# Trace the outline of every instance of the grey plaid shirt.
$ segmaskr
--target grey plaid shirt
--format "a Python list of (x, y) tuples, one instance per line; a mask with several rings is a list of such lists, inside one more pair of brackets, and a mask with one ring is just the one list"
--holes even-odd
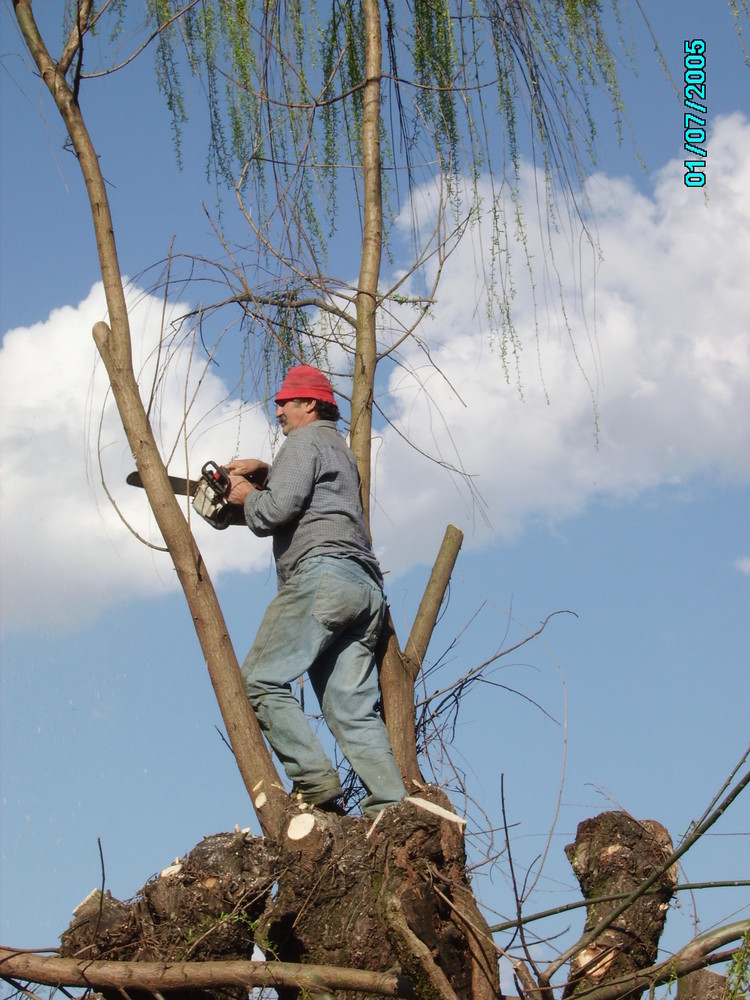
[(316, 420), (291, 432), (280, 449), (269, 473), (265, 489), (248, 493), (244, 508), (248, 527), (258, 536), (273, 535), (273, 548), (279, 588), (289, 579), (301, 560), (311, 556), (323, 555), (354, 560), (366, 569), (382, 587), (383, 579), (366, 530), (359, 491), (359, 477), (354, 457), (333, 421)]

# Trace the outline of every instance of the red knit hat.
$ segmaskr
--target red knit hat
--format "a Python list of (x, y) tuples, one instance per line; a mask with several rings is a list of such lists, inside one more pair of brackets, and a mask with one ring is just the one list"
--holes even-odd
[(276, 403), (296, 399), (312, 399), (326, 402), (336, 405), (332, 387), (325, 375), (314, 367), (302, 365), (291, 368), (287, 374), (280, 389), (275, 398)]

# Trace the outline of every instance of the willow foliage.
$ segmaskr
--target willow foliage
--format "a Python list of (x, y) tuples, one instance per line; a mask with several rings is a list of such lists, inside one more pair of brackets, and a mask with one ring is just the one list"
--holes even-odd
[[(279, 366), (292, 356), (319, 355), (319, 345), (310, 347), (310, 309), (328, 311), (328, 334), (341, 339), (347, 305), (331, 301), (338, 283), (326, 277), (328, 249), (344, 218), (349, 241), (358, 216), (362, 232), (364, 219), (362, 120), (368, 38), (361, 0), (147, 0), (143, 37), (153, 39), (157, 80), (171, 114), (178, 156), (186, 117), (183, 95), (189, 77), (198, 81), (206, 98), (210, 127), (207, 168), (212, 179), (237, 191), (250, 230), (241, 265), (233, 255), (230, 285), (234, 300), (246, 304), (245, 323), (263, 321)], [(439, 185), (445, 223), (423, 238), (413, 211), (414, 261), (440, 257), (472, 217), (490, 221), (494, 232), (485, 271), (492, 326), (502, 329), (502, 351), (517, 349), (510, 313), (513, 286), (508, 274), (509, 229), (525, 231), (519, 206), (509, 221), (506, 194), (518, 191), (522, 148), (548, 177), (546, 212), (554, 215), (556, 199), (574, 192), (594, 153), (596, 134), (591, 95), (605, 93), (616, 121), (621, 110), (614, 52), (622, 43), (619, 16), (625, 0), (381, 0), (379, 7), (382, 31), (380, 160), (383, 185), (383, 245), (388, 253), (392, 222), (420, 184)], [(95, 14), (97, 31), (108, 16), (113, 33), (121, 31), (124, 10), (135, 18), (135, 5), (112, 0)], [(491, 178), (492, 196), (481, 203), (479, 176)]]
[[(592, 155), (596, 129), (589, 105), (590, 92), (604, 90), (616, 115), (621, 105), (611, 42), (606, 32), (603, 0), (384, 0), (381, 6), (385, 44), (382, 85), (384, 108), (385, 169), (421, 178), (438, 169), (445, 178), (488, 169), (497, 177), (516, 176), (520, 123), (528, 124), (538, 155), (562, 181), (579, 172), (586, 157)], [(182, 96), (186, 72), (201, 78), (210, 113), (210, 166), (216, 175), (233, 187), (241, 175), (267, 198), (298, 203), (307, 233), (334, 229), (336, 197), (345, 167), (356, 187), (361, 154), (360, 122), (365, 53), (364, 21), (359, 0), (260, 2), (217, 0), (147, 0), (148, 29), (156, 30), (156, 75), (179, 134), (186, 118)], [(620, 3), (610, 0), (607, 23), (616, 28)]]

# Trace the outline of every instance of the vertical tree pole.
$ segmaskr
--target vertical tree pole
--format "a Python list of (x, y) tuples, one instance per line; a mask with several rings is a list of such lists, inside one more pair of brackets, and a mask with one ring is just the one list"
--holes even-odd
[[(361, 264), (356, 300), (357, 321), (350, 440), (360, 473), (362, 501), (366, 519), (369, 525), (371, 479), (372, 415), (377, 354), (376, 322), (383, 232), (382, 175), (380, 136), (382, 53), (381, 15), (378, 0), (363, 0), (366, 45), (362, 124), (362, 155), (364, 222)], [(408, 787), (422, 780), (417, 759), (414, 724), (414, 699), (415, 683), (463, 537), (459, 530), (451, 526), (447, 531), (426, 592), (419, 609), (405, 653), (401, 651), (392, 623), (388, 621), (380, 669), (380, 678), (386, 722), (394, 755)]]
[(357, 329), (351, 412), (351, 445), (360, 473), (362, 501), (366, 520), (369, 525), (369, 502), (371, 482), (372, 413), (376, 364), (376, 316), (378, 304), (378, 288), (382, 251), (383, 218), (380, 138), (382, 51), (380, 12), (378, 0), (364, 0), (366, 50), (362, 124), (362, 145), (364, 224), (361, 264), (356, 300)]
[(279, 829), (285, 807), (286, 795), (244, 691), (238, 664), (215, 592), (190, 529), (171, 488), (140, 394), (133, 369), (129, 321), (106, 190), (98, 159), (75, 94), (66, 80), (67, 73), (76, 55), (80, 57), (92, 10), (92, 0), (80, 0), (76, 23), (58, 63), (53, 62), (39, 32), (31, 8), (31, 0), (13, 0), (16, 16), (27, 46), (67, 128), (87, 187), (110, 323), (95, 323), (93, 335), (108, 375), (121, 420), (154, 515), (184, 591), (235, 757), (264, 833), (273, 837)]

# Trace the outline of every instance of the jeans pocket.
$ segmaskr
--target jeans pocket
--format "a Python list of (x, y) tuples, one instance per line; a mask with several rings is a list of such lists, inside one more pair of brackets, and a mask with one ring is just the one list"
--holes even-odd
[(364, 616), (369, 617), (369, 588), (350, 576), (345, 577), (325, 570), (321, 577), (312, 611), (313, 616), (326, 628), (331, 631), (338, 631), (350, 625)]

